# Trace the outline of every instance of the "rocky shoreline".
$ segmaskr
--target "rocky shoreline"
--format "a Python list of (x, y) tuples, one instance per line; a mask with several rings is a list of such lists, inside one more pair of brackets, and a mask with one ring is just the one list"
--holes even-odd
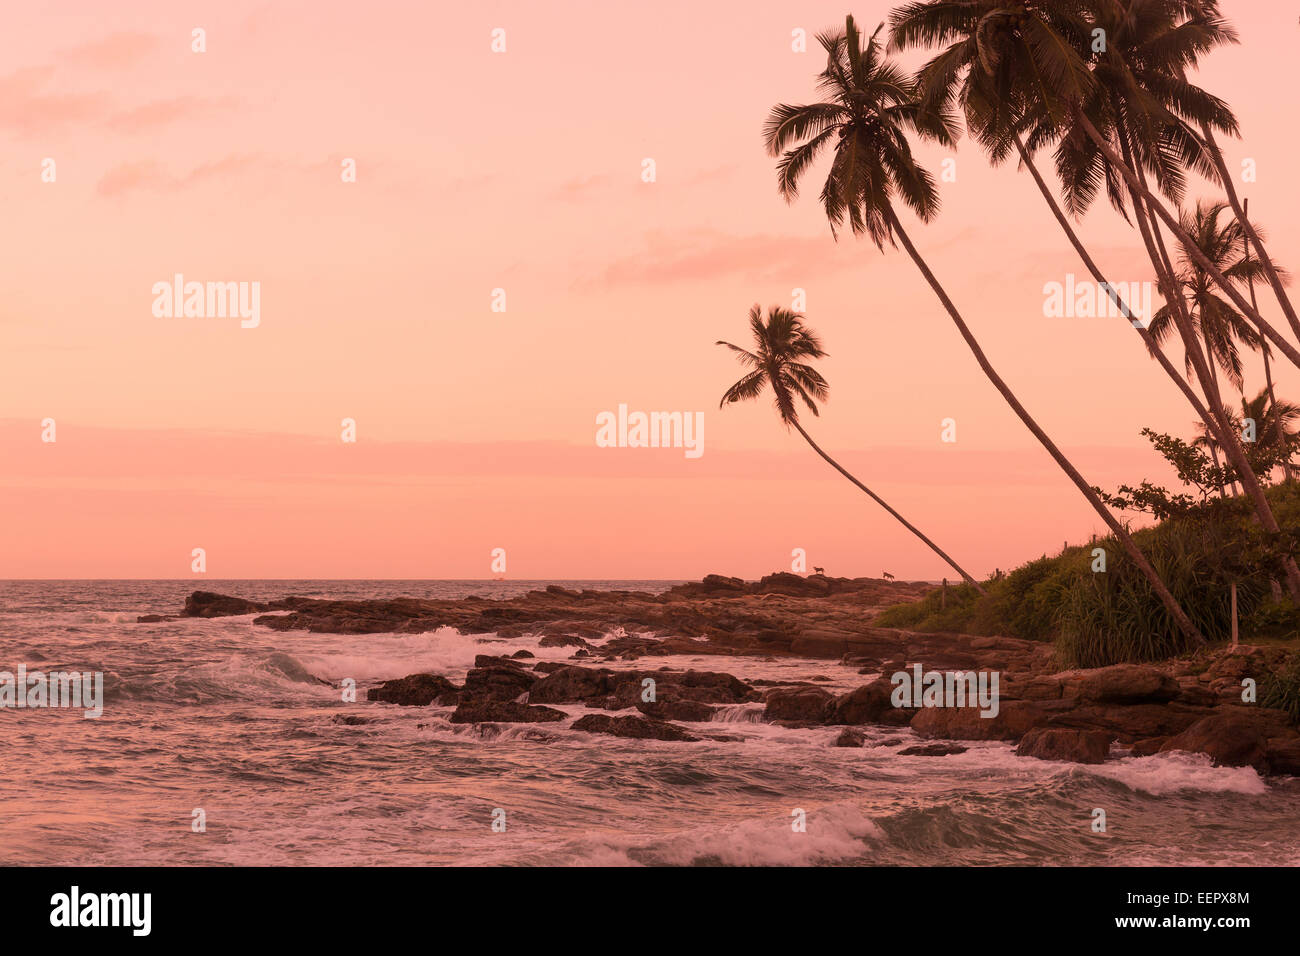
[[(398, 705), (454, 707), (451, 722), (480, 724), (551, 723), (571, 716), (551, 705), (577, 703), (592, 711), (575, 721), (571, 729), (624, 737), (675, 741), (726, 740), (725, 724), (708, 725), (718, 707), (762, 705), (762, 719), (791, 726), (843, 726), (837, 746), (864, 746), (863, 725), (905, 728), (934, 741), (900, 752), (925, 757), (961, 752), (961, 745), (937, 741), (1002, 740), (1013, 744), (1024, 757), (1095, 764), (1117, 757), (1180, 750), (1207, 754), (1217, 766), (1250, 766), (1262, 774), (1300, 775), (1300, 733), (1283, 712), (1243, 702), (1243, 681), (1259, 679), (1284, 653), (1277, 647), (1214, 648), (1158, 664), (1121, 664), (1093, 670), (1060, 670), (1051, 645), (1009, 638), (914, 632), (871, 625), (876, 613), (885, 606), (919, 598), (933, 587), (927, 584), (777, 573), (754, 583), (716, 575), (657, 594), (626, 591), (575, 591), (554, 586), (506, 600), (327, 600), (292, 598), (260, 603), (208, 592), (193, 592), (180, 618), (258, 614), (253, 623), (275, 629), (345, 634), (426, 632), (449, 626), (463, 633), (538, 638), (538, 646), (572, 648), (571, 663), (535, 660), (526, 650), (509, 657), (480, 655), (459, 687), (441, 674), (415, 674), (368, 689), (368, 700)], [(918, 664), (927, 671), (999, 672), (999, 705), (995, 716), (982, 716), (978, 707), (895, 707), (889, 675)], [(742, 679), (725, 672), (724, 659), (739, 656), (761, 659), (808, 658), (839, 661), (850, 674), (869, 676), (860, 686), (839, 695), (810, 681)], [(669, 655), (714, 656), (717, 671), (628, 666), (628, 662)]]

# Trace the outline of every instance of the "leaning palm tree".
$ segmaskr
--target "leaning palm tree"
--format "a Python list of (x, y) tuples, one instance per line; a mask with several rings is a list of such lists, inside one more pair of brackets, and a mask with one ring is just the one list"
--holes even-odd
[[(1210, 385), (1218, 396), (1218, 370), (1222, 370), (1230, 383), (1237, 391), (1242, 388), (1242, 363), (1238, 342), (1252, 349), (1268, 346), (1237, 308), (1222, 297), (1206, 270), (1184, 249), (1180, 258), (1181, 268), (1176, 278), (1194, 328), (1201, 340), (1210, 372)], [(1203, 256), (1215, 264), (1226, 277), (1238, 282), (1247, 282), (1263, 275), (1264, 270), (1259, 260), (1250, 258), (1239, 248), (1245, 235), (1241, 224), (1229, 216), (1225, 222), (1222, 216), (1229, 206), (1226, 202), (1200, 201), (1194, 213), (1185, 212), (1179, 219)], [(1162, 343), (1174, 329), (1173, 305), (1167, 302), (1152, 318), (1149, 331)], [(1188, 355), (1187, 364), (1190, 376), (1193, 363)]]
[(822, 358), (826, 355), (818, 338), (794, 312), (780, 307), (769, 308), (766, 323), (759, 305), (755, 304), (748, 314), (754, 342), (753, 351), (719, 339), (717, 343), (734, 351), (747, 373), (724, 393), (719, 407), (756, 398), (768, 387), (772, 389), (778, 414), (783, 424), (794, 428), (822, 458), (920, 539), (982, 595), (986, 593), (982, 586), (929, 538), (831, 457), (816, 443), (799, 422), (796, 398), (802, 401), (815, 417), (819, 414), (817, 403), (827, 401), (828, 385), (820, 374), (803, 360)]
[[(1187, 306), (1177, 287), (1175, 269), (1162, 235), (1162, 224), (1176, 237), (1189, 258), (1200, 267), (1263, 337), (1300, 368), (1300, 351), (1283, 338), (1203, 250), (1156, 193), (1176, 203), (1182, 198), (1188, 167), (1209, 177), (1217, 175), (1210, 148), (1193, 130), (1192, 123), (1236, 136), (1237, 122), (1227, 103), (1188, 82), (1186, 74), (1205, 52), (1235, 40), (1235, 33), (1212, 6), (1185, 0), (1089, 0), (1094, 28), (1105, 36), (1104, 48), (1094, 53), (1093, 74), (1097, 84), (1088, 94), (1071, 102), (1067, 129), (1058, 148), (1058, 168), (1074, 212), (1085, 208), (1103, 170), (1111, 200), (1123, 213), (1127, 199), (1166, 301), (1173, 304), (1173, 317), (1213, 414), (1206, 422), (1240, 480), (1266, 534), (1281, 533), (1271, 505), (1240, 441), (1233, 435), (1226, 405), (1216, 399), (1211, 366), (1201, 355)], [(1300, 601), (1300, 565), (1288, 554), (1283, 560), (1289, 592)], [(1116, 173), (1125, 190), (1110, 188)], [(1154, 178), (1154, 189), (1148, 186), (1148, 174)]]
[[(1236, 390), (1243, 389), (1243, 370), (1238, 341), (1250, 348), (1268, 349), (1268, 345), (1233, 304), (1224, 299), (1206, 272), (1184, 248), (1180, 260), (1181, 270), (1172, 278), (1178, 301), (1168, 302), (1153, 315), (1149, 330), (1156, 343), (1162, 344), (1178, 331), (1178, 310), (1184, 310), (1188, 322), (1204, 349), (1209, 378), (1205, 383), (1208, 401), (1216, 405), (1223, 404), (1218, 378), (1220, 368)], [(1246, 235), (1239, 222), (1232, 218), (1222, 221), (1228, 203), (1200, 201), (1194, 213), (1184, 212), (1180, 218), (1183, 227), (1193, 239), (1197, 249), (1232, 281), (1249, 282), (1264, 273), (1260, 262), (1237, 248)], [(1206, 423), (1202, 423), (1208, 446), (1217, 469), (1220, 443)], [(1185, 356), (1189, 379), (1196, 371), (1190, 348)]]
[[(890, 16), (890, 46), (895, 49), (940, 45), (944, 48), (918, 72), (923, 108), (931, 111), (958, 105), (965, 115), (968, 127), (996, 166), (1005, 160), (1014, 148), (1065, 235), (1100, 288), (1106, 291), (1126, 320), (1134, 315), (1084, 246), (1034, 161), (1035, 152), (1054, 141), (1068, 114), (1068, 102), (1095, 92), (1096, 83), (1083, 52), (1092, 40), (1083, 0), (1037, 0), (1032, 6), (1012, 0), (916, 0), (895, 10)], [(1151, 354), (1203, 421), (1213, 429), (1222, 427), (1161, 349), (1143, 321), (1130, 323)], [(1091, 155), (1085, 171), (1071, 179), (1067, 200), (1090, 199), (1103, 180), (1112, 196), (1122, 196), (1118, 176)]]
[(927, 223), (938, 213), (939, 201), (932, 176), (913, 159), (906, 133), (914, 132), (945, 145), (956, 143), (955, 115), (950, 110), (922, 108), (916, 82), (887, 57), (878, 40), (879, 27), (864, 47), (852, 16), (848, 16), (844, 32), (824, 33), (817, 38), (829, 56), (817, 86), (829, 99), (809, 106), (778, 105), (771, 111), (764, 134), (769, 154), (782, 157), (778, 165), (778, 187), (788, 202), (797, 198), (799, 180), (826, 146), (834, 142), (832, 162), (820, 196), (833, 233), (847, 220), (854, 235), (867, 234), (882, 252), (886, 241), (899, 240), (949, 315), (987, 378), (1103, 519), (1118, 542), (1144, 576), (1180, 631), (1198, 644), (1206, 641), (1143, 553), (1087, 481), (1027, 411), (993, 367), (947, 293), (907, 235), (893, 206), (899, 199)]
[[(1105, 37), (1104, 49), (1095, 54), (1093, 68), (1096, 86), (1081, 97), (1069, 92), (1069, 120), (1057, 161), (1075, 167), (1062, 173), (1063, 180), (1074, 180), (1093, 193), (1103, 177), (1113, 202), (1122, 209), (1123, 200), (1115, 186), (1122, 182), (1129, 193), (1140, 230), (1154, 222), (1154, 243), (1161, 244), (1160, 223), (1178, 239), (1246, 318), (1289, 360), (1300, 368), (1300, 351), (1277, 331), (1213, 263), (1201, 256), (1179, 220), (1156, 193), (1178, 203), (1185, 184), (1187, 166), (1212, 179), (1220, 177), (1214, 148), (1193, 127), (1235, 136), (1239, 125), (1226, 103), (1189, 82), (1185, 74), (1207, 50), (1236, 41), (1236, 35), (1214, 5), (1196, 0), (1090, 0), (1091, 25)], [(1155, 178), (1154, 191), (1147, 183), (1147, 173)]]

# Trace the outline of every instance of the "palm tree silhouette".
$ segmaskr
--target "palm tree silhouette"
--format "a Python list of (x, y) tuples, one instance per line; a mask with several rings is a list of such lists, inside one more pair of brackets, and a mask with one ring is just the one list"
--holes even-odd
[[(1068, 114), (1067, 104), (1053, 87), (1036, 81), (1038, 76), (1057, 76), (1062, 89), (1079, 96), (1096, 85), (1080, 50), (1085, 49), (1092, 36), (1075, 0), (1041, 0), (1032, 7), (1010, 5), (1006, 0), (966, 0), (958, 5), (949, 0), (918, 0), (895, 10), (890, 16), (890, 49), (948, 44), (917, 73), (923, 109), (932, 110), (959, 105), (966, 117), (967, 125), (995, 166), (1006, 160), (1013, 146), (1061, 229), (1100, 288), (1106, 291), (1126, 321), (1135, 315), (1084, 246), (1034, 161), (1035, 152), (1056, 140), (1059, 121)], [(1148, 350), (1204, 422), (1214, 425), (1212, 413), (1159, 347), (1144, 322), (1130, 322)], [(1082, 178), (1090, 183), (1093, 172), (1108, 177), (1107, 186), (1119, 194), (1118, 177), (1102, 163)], [(1082, 185), (1076, 181), (1072, 197), (1079, 198)], [(1026, 130), (1032, 133), (1027, 144), (1022, 136)]]
[(716, 344), (730, 348), (748, 372), (724, 393), (719, 407), (756, 398), (767, 388), (771, 388), (780, 420), (788, 427), (793, 427), (823, 459), (870, 497), (928, 546), (982, 595), (986, 593), (980, 584), (929, 538), (824, 451), (799, 423), (797, 399), (815, 416), (819, 415), (817, 403), (827, 401), (828, 385), (820, 374), (803, 360), (822, 358), (826, 355), (818, 338), (793, 311), (778, 307), (769, 308), (766, 323), (759, 305), (755, 304), (749, 311), (749, 321), (754, 343), (753, 351), (719, 339)]
[(1180, 630), (1198, 644), (1205, 640), (1128, 533), (1084, 478), (1027, 411), (992, 366), (965, 321), (901, 225), (893, 205), (897, 197), (926, 223), (938, 213), (939, 201), (932, 176), (915, 162), (906, 136), (909, 130), (948, 146), (956, 143), (955, 113), (945, 107), (922, 107), (916, 82), (887, 57), (878, 40), (879, 27), (863, 48), (854, 20), (849, 15), (843, 32), (823, 33), (817, 38), (828, 54), (827, 65), (818, 78), (818, 90), (830, 98), (825, 102), (800, 106), (781, 104), (772, 109), (764, 133), (769, 154), (782, 156), (778, 166), (778, 187), (788, 202), (797, 198), (798, 182), (824, 148), (834, 142), (832, 162), (820, 196), (833, 232), (847, 220), (855, 236), (865, 232), (882, 251), (886, 241), (899, 240), (950, 316), (982, 370), (1010, 406), (1104, 520), (1119, 543), (1144, 576)]

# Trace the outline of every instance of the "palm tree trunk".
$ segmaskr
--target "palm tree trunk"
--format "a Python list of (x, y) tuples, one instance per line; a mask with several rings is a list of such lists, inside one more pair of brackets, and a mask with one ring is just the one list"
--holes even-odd
[[(1262, 527), (1269, 534), (1280, 534), (1280, 528), (1258, 478), (1252, 468), (1222, 403), (1211, 392), (1210, 373), (1195, 341), (1182, 297), (1173, 286), (1171, 274), (1166, 274), (1169, 261), (1141, 167), (1135, 162), (1132, 169), (1126, 164), (1131, 161), (1127, 138), (1122, 127), (1120, 140), (1124, 153), (1122, 174), (1131, 182), (1130, 195), (1138, 224), (1153, 263), (1165, 286), (1171, 290), (1176, 305), (1173, 312), (1198, 377), (1218, 421), (1221, 446), (1237, 472), (1243, 488), (1251, 499)], [(1300, 600), (1300, 570), (1293, 557), (1287, 555), (1283, 560), (1289, 592), (1294, 599)], [(1189, 235), (1184, 242), (1188, 252), (1199, 251)]]
[[(1108, 282), (1082, 243), (1032, 159), (1019, 135), (1015, 133), (1014, 141), (1024, 165), (1029, 171), (1055, 218), (1095, 281), (1109, 294), (1122, 316), (1129, 317), (1133, 316), (1131, 309), (1119, 296), (1113, 284)], [(1131, 323), (1152, 355), (1180, 390), (1213, 435), (1215, 425), (1212, 414), (1180, 372), (1176, 369), (1144, 325)], [(1212, 446), (1211, 450), (1218, 468), (1217, 454)]]
[[(1260, 346), (1266, 383), (1266, 387), (1269, 398), (1270, 407), (1274, 409), (1278, 408), (1271, 368), (1268, 343), (1261, 341)], [(1244, 259), (1247, 266), (1247, 281), (1252, 305), (1256, 305), (1256, 299), (1253, 281), (1249, 268), (1252, 241), (1250, 232), (1243, 235)], [(1289, 460), (1282, 463), (1284, 481), (1290, 482), (1294, 479), (1294, 472)], [(1248, 215), (1249, 198), (1242, 202), (1243, 210), (1242, 214), (1243, 222)], [(1276, 591), (1276, 582), (1273, 583)]]
[[(1210, 384), (1214, 393), (1211, 401), (1222, 406), (1222, 397), (1217, 377), (1216, 362), (1210, 340), (1207, 335), (1204, 339), (1207, 363), (1210, 373)], [(1221, 468), (1216, 443), (1210, 443), (1211, 458), (1217, 471)], [(1228, 496), (1221, 470), (1220, 472), (1219, 489), (1221, 498)], [(1235, 496), (1236, 492), (1235, 482), (1228, 482)]]
[(794, 420), (790, 423), (795, 427), (817, 454), (862, 491), (870, 497), (905, 527), (922, 541), (951, 567), (983, 597), (987, 593), (981, 585), (928, 537), (904, 518), (898, 512), (861, 482), (818, 446), (798, 421)]
[(1249, 241), (1254, 244), (1266, 276), (1295, 335), (1300, 339), (1300, 320), (1287, 295), (1281, 280), (1257, 235), (1237, 194), (1234, 183), (1209, 124), (1202, 123), (1201, 129), (1214, 164), (1219, 174), (1230, 204)]
[(1189, 255), (1215, 282), (1253, 324), (1278, 347), (1287, 358), (1300, 369), (1300, 352), (1286, 340), (1244, 298), (1234, 286), (1222, 273), (1197, 247), (1191, 236), (1186, 233), (1177, 219), (1139, 180), (1134, 171), (1118, 156), (1110, 143), (1104, 139), (1089, 118), (1076, 107), (1075, 114), (1081, 127), (1100, 149), (1108, 162), (1125, 180), (1133, 191), (1139, 194), (1149, 205), (1154, 216), (1158, 216), (1186, 248)]
[(950, 316), (983, 371), (1008, 404), (1075, 484), (1104, 521), (1129, 556), (1145, 577), (1181, 632), (1198, 645), (1206, 643), (1205, 638), (1187, 615), (1129, 534), (1100, 499), (1096, 492), (1024, 408), (1011, 390), (992, 367), (980, 346), (945, 291), (911, 242), (891, 207), (886, 206), (885, 213), (890, 226)]

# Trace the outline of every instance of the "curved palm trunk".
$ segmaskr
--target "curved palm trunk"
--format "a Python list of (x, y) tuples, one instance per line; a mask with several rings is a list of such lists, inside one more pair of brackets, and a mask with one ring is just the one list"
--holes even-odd
[[(1286, 293), (1282, 282), (1247, 216), (1246, 210), (1238, 198), (1234, 183), (1209, 124), (1202, 123), (1201, 128), (1213, 162), (1218, 171), (1228, 199), (1237, 219), (1250, 242), (1254, 244), (1266, 276), (1295, 335), (1300, 339), (1300, 320)], [(1252, 285), (1252, 305), (1254, 303)]]
[(867, 487), (818, 446), (797, 420), (791, 422), (812, 448), (828, 463), (857, 487), (869, 496), (905, 527), (920, 539), (962, 577), (965, 581), (973, 586), (980, 595), (987, 595), (985, 589), (969, 574), (930, 539), (882, 499)]
[[(1139, 335), (1149, 352), (1157, 361), (1170, 379), (1177, 385), (1213, 436), (1217, 431), (1212, 414), (1180, 372), (1176, 369), (1144, 325), (1131, 323), (1131, 318), (1134, 314), (1120, 296), (1113, 284), (1106, 279), (1082, 243), (1032, 159), (1018, 134), (1013, 137), (1023, 164), (1029, 171), (1053, 215), (1099, 287), (1105, 289), (1117, 308)], [(1217, 453), (1211, 445), (1211, 450), (1218, 468)]]
[[(1275, 392), (1267, 343), (1261, 343), (1261, 351), (1267, 391), (1271, 408), (1277, 409), (1277, 400)], [(1244, 258), (1247, 265), (1247, 281), (1252, 305), (1257, 305), (1253, 280), (1249, 270), (1252, 240), (1249, 233), (1243, 235)], [(1288, 482), (1294, 480), (1294, 472), (1289, 460), (1282, 463), (1284, 480)], [(1243, 201), (1243, 217), (1248, 216), (1248, 210), (1249, 198)], [(1272, 583), (1276, 592), (1276, 582)]]
[(1067, 474), (1102, 518), (1131, 559), (1147, 579), (1154, 591), (1181, 631), (1195, 643), (1203, 644), (1207, 641), (1182, 608), (1129, 534), (1100, 499), (1094, 490), (1026, 410), (993, 368), (973, 335), (943, 288), (913, 245), (891, 207), (886, 207), (885, 213), (890, 226), (949, 314), (982, 370), (1005, 400), (1058, 464)]
[(1300, 368), (1300, 351), (1290, 343), (1250, 305), (1235, 287), (1222, 273), (1197, 247), (1193, 239), (1164, 205), (1148, 189), (1101, 135), (1091, 120), (1076, 107), (1075, 115), (1084, 131), (1102, 152), (1109, 164), (1122, 176), (1133, 192), (1139, 195), (1148, 203), (1153, 215), (1159, 217), (1186, 248), (1189, 255), (1215, 282), (1262, 334), (1268, 337), (1293, 364)]
[[(1219, 425), (1221, 447), (1238, 473), (1243, 488), (1252, 501), (1263, 529), (1270, 534), (1280, 534), (1280, 528), (1262, 487), (1231, 424), (1226, 409), (1211, 390), (1210, 373), (1196, 343), (1185, 308), (1185, 303), (1173, 285), (1168, 257), (1142, 170), (1136, 163), (1131, 170), (1127, 164), (1130, 159), (1127, 140), (1121, 135), (1121, 144), (1125, 151), (1122, 173), (1137, 185), (1129, 190), (1139, 228), (1163, 286), (1171, 291), (1166, 293), (1166, 298), (1172, 295), (1175, 306), (1173, 312), (1196, 371)], [(1287, 579), (1288, 590), (1294, 599), (1300, 600), (1300, 569), (1292, 556), (1288, 555), (1282, 561)], [(1189, 236), (1184, 243), (1190, 252), (1199, 250)]]

